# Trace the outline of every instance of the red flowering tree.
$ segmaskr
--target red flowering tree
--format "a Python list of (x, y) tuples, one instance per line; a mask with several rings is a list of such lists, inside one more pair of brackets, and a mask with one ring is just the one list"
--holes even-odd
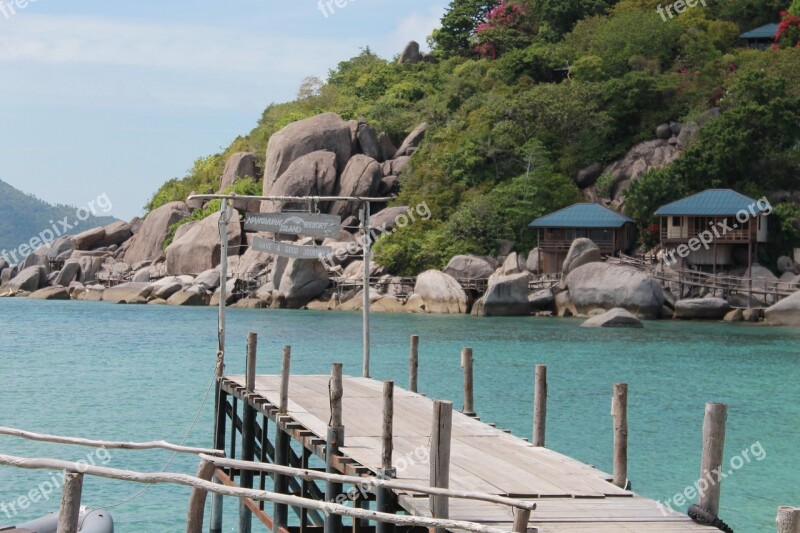
[(481, 56), (495, 58), (508, 50), (525, 47), (529, 45), (536, 33), (536, 26), (530, 2), (526, 0), (504, 0), (489, 12), (485, 21), (477, 26), (476, 31), (478, 40), (477, 51)]
[(782, 19), (775, 36), (776, 43), (775, 47), (785, 48), (800, 47), (800, 15), (791, 12), (783, 11), (781, 14)]

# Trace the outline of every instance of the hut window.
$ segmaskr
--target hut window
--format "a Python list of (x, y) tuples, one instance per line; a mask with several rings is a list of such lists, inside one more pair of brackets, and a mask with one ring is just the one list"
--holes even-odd
[(677, 216), (672, 218), (672, 225), (675, 227), (681, 227), (682, 225), (682, 218)]

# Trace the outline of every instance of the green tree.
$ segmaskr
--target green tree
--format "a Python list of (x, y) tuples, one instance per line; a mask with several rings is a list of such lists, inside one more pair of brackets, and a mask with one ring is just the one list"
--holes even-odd
[(469, 57), (474, 55), (474, 39), (476, 27), (485, 20), (490, 10), (500, 4), (500, 0), (452, 0), (441, 20), (441, 27), (433, 32), (431, 40), (435, 47), (434, 51), (446, 57), (453, 55), (465, 56)]

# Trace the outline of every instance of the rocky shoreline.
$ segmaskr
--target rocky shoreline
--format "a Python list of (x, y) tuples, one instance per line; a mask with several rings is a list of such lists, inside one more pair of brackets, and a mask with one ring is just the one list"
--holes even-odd
[[(651, 266), (636, 266), (602, 258), (598, 247), (587, 239), (576, 239), (563, 265), (563, 275), (555, 281), (539, 275), (538, 252), (518, 253), (511, 242), (503, 242), (496, 257), (454, 256), (445, 269), (424, 271), (412, 280), (395, 276), (377, 263), (370, 263), (370, 299), (372, 311), (395, 313), (471, 314), (475, 316), (580, 316), (589, 318), (612, 312), (606, 319), (591, 322), (617, 326), (659, 318), (741, 321), (800, 326), (800, 291), (781, 301), (769, 296), (751, 298), (746, 287), (726, 295), (711, 287), (684, 287), (670, 269)], [(209, 205), (194, 200), (169, 202), (151, 211), (144, 219), (120, 222), (56, 240), (32, 252), (20, 265), (9, 265), (0, 258), (0, 295), (49, 300), (68, 299), (134, 304), (219, 305), (221, 278), (220, 211), (195, 221), (193, 214)], [(428, 125), (420, 124), (396, 147), (385, 133), (379, 133), (364, 121), (346, 121), (331, 112), (290, 124), (270, 138), (262, 176), (254, 153), (236, 153), (229, 158), (218, 188), (220, 192), (243, 179), (261, 179), (264, 196), (395, 196), (400, 188), (400, 176), (425, 136)], [(275, 257), (252, 249), (253, 240), (259, 236), (291, 241), (291, 237), (244, 231), (242, 213), (308, 207), (265, 204), (244, 198), (234, 201), (227, 227), (229, 247), (226, 305), (242, 308), (278, 308), (357, 311), (364, 301), (359, 285), (364, 269), (361, 253), (363, 240), (376, 238), (362, 235), (355, 205), (337, 201), (311, 206), (320, 212), (342, 217), (342, 229), (338, 238), (294, 240), (296, 244), (325, 245), (335, 252), (324, 261)], [(417, 207), (374, 205), (371, 226), (384, 233), (424, 212)], [(800, 257), (780, 259), (781, 284), (793, 291), (800, 289)], [(770, 270), (755, 266), (752, 275), (756, 284), (779, 279)]]

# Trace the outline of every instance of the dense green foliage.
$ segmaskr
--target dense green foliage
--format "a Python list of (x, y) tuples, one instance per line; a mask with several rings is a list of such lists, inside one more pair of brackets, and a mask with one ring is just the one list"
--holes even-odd
[[(399, 65), (376, 56), (369, 48), (334, 68), (325, 81), (310, 77), (301, 87), (296, 101), (268, 106), (253, 132), (236, 140), (225, 152), (198, 161), (185, 179), (168, 182), (154, 197), (149, 208), (216, 186), (226, 157), (235, 151), (250, 150), (263, 157), (270, 136), (290, 122), (330, 110), (349, 120), (363, 117), (398, 144), (409, 131), (423, 121), (430, 125), (426, 138), (401, 177), (402, 190), (398, 203), (413, 206), (425, 201), (433, 213), (432, 220), (415, 223), (376, 244), (376, 258), (396, 273), (411, 273), (427, 267), (439, 267), (456, 252), (493, 253), (500, 239), (512, 239), (523, 252), (535, 244), (526, 228), (531, 219), (574, 202), (581, 196), (572, 179), (588, 164), (613, 162), (639, 141), (653, 139), (655, 127), (663, 122), (697, 120), (713, 105), (721, 108), (720, 118), (704, 122), (696, 141), (677, 163), (634, 180), (624, 205), (628, 214), (636, 218), (644, 238), (655, 208), (665, 202), (710, 187), (732, 187), (757, 198), (776, 190), (800, 190), (800, 49), (792, 47), (763, 52), (742, 48), (738, 33), (779, 19), (791, 0), (734, 0), (686, 9), (682, 15), (664, 20), (656, 10), (659, 0), (452, 0), (441, 26), (429, 39), (438, 62)], [(774, 242), (783, 250), (793, 242), (791, 211), (783, 207)], [(607, 177), (599, 186), (610, 190)]]
[(116, 220), (112, 217), (106, 216), (95, 217), (91, 216), (78, 224), (76, 213), (78, 208), (66, 205), (51, 205), (31, 195), (23, 193), (0, 179), (0, 252), (16, 250), (20, 245), (27, 243), (34, 237), (39, 238), (40, 233), (48, 231), (44, 236), (49, 239), (51, 233), (57, 237), (59, 232), (63, 231), (63, 226), (59, 223), (66, 218), (66, 222), (75, 227), (67, 231), (72, 235), (100, 226), (108, 225)]

